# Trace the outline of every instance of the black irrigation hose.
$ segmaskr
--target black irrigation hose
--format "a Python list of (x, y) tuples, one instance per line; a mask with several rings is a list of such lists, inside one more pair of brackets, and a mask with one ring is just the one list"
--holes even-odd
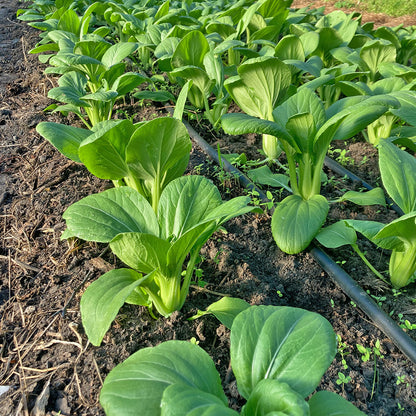
[[(403, 331), (385, 312), (381, 310), (369, 295), (340, 267), (322, 250), (317, 247), (311, 246), (310, 252), (314, 258), (335, 282), (373, 322), (380, 330), (390, 338), (393, 342), (412, 362), (416, 364), (416, 342)], [(220, 162), (218, 152), (211, 147), (188, 123), (184, 121), (190, 135), (194, 142), (212, 159), (223, 167), (226, 171), (236, 175), (239, 179), (241, 184), (246, 187), (258, 191), (261, 199), (267, 200), (266, 196), (240, 171), (223, 158)], [(344, 176), (345, 174), (350, 178), (361, 182), (368, 189), (373, 189), (369, 185), (334, 161), (328, 162), (326, 159), (325, 163), (329, 168)]]

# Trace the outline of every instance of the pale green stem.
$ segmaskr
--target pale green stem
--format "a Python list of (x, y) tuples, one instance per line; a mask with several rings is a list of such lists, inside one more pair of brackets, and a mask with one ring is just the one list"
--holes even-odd
[(189, 261), (187, 265), (186, 273), (183, 280), (181, 290), (180, 300), (180, 304), (179, 309), (182, 308), (189, 291), (189, 288), (191, 280), (195, 267), (196, 262), (198, 258), (199, 250), (200, 249), (196, 250), (195, 250), (193, 254), (191, 253)]
[(382, 276), (380, 272), (378, 272), (365, 256), (359, 248), (357, 244), (351, 244), (351, 246), (353, 249), (359, 256), (362, 260), (373, 273), (384, 282), (388, 284), (390, 283)]

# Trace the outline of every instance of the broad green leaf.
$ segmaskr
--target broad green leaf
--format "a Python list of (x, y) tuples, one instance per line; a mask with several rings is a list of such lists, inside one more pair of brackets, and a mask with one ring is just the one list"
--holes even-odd
[(389, 195), (394, 201), (403, 211), (405, 214), (416, 210), (416, 161), (415, 157), (404, 151), (386, 140), (382, 140), (379, 145), (379, 165), (382, 178), (383, 184)]
[[(359, 96), (355, 97), (348, 97), (341, 100), (331, 106), (327, 111), (327, 117), (335, 117), (339, 118), (344, 116), (343, 120), (335, 134), (334, 139), (339, 140), (346, 140), (352, 137), (377, 119), (392, 107), (397, 107), (401, 104), (392, 96), (387, 94), (368, 97)], [(342, 106), (345, 109), (341, 110)]]
[(314, 92), (307, 88), (305, 88), (300, 90), (294, 95), (284, 102), (273, 111), (273, 118), (284, 130), (290, 118), (302, 114), (311, 114), (316, 128), (319, 129), (324, 123), (326, 119), (325, 116), (325, 112), (323, 104)]
[(222, 203), (222, 199), (218, 190), (212, 182), (202, 176), (185, 176), (176, 179), (168, 184), (162, 194), (160, 199), (157, 213), (162, 233), (162, 238), (178, 238), (183, 234), (198, 224), (211, 214), (211, 211)]
[(289, 180), (288, 176), (281, 174), (272, 173), (269, 167), (266, 165), (261, 167), (254, 169), (249, 170), (247, 174), (250, 179), (254, 182), (263, 185), (267, 185), (278, 188), (284, 188), (289, 190), (288, 186)]
[(99, 346), (105, 334), (110, 327), (119, 310), (133, 290), (146, 280), (148, 276), (142, 277), (142, 275), (130, 269), (116, 269), (108, 272), (101, 276), (88, 287), (81, 298), (80, 307), (83, 326), (90, 342), (95, 346)]
[(336, 202), (348, 201), (352, 202), (358, 205), (381, 205), (385, 206), (385, 197), (382, 188), (377, 187), (371, 190), (364, 192), (348, 191), (341, 196)]
[(111, 85), (111, 89), (117, 91), (119, 97), (123, 96), (130, 92), (135, 88), (145, 82), (147, 82), (150, 80), (148, 78), (137, 73), (127, 72), (122, 75), (116, 79), (114, 83)]
[(326, 391), (319, 391), (311, 397), (311, 398), (308, 402), (310, 410), (310, 416), (364, 416), (365, 414), (358, 409), (353, 405), (342, 397), (332, 392)]
[(96, 92), (85, 95), (82, 97), (86, 102), (91, 101), (107, 103), (108, 102), (112, 102), (118, 95), (117, 91), (110, 90), (106, 91), (106, 90), (101, 89), (97, 91)]
[(218, 301), (213, 303), (204, 311), (198, 310), (198, 313), (194, 316), (187, 319), (192, 320), (208, 314), (212, 314), (224, 325), (230, 330), (235, 317), (241, 312), (246, 309), (251, 305), (243, 300), (238, 298), (228, 297), (224, 297)]
[(121, 187), (107, 190), (98, 194), (88, 196), (70, 206), (64, 213), (62, 217), (66, 220), (67, 228), (61, 238), (77, 237), (88, 241), (109, 242), (118, 234), (131, 232), (146, 233), (157, 235), (159, 234), (159, 228), (156, 217), (152, 208), (145, 198), (137, 191), (129, 187)]
[(169, 242), (160, 238), (155, 235), (134, 232), (117, 234), (110, 243), (110, 248), (117, 257), (130, 267), (144, 273), (150, 273), (157, 269), (161, 270), (163, 274), (166, 270), (167, 253), (171, 245)]
[(311, 199), (305, 200), (298, 195), (290, 195), (283, 200), (277, 207), (272, 217), (272, 233), (278, 247), (283, 251), (289, 254), (295, 254), (300, 252), (308, 246), (320, 229), (325, 221), (329, 209), (329, 205), (326, 199), (321, 195), (314, 195)]
[(189, 65), (198, 67), (203, 68), (203, 59), (205, 55), (209, 50), (209, 46), (208, 42), (203, 34), (199, 30), (194, 30), (185, 35), (179, 43), (176, 48), (173, 54), (171, 62), (173, 68), (178, 68)]
[(260, 416), (267, 415), (290, 416), (309, 416), (309, 407), (304, 398), (287, 384), (278, 380), (272, 379), (265, 379), (260, 381), (254, 388), (242, 410), (241, 416)]
[(203, 220), (206, 221), (215, 220), (219, 224), (225, 223), (232, 218), (242, 215), (252, 211), (253, 207), (247, 205), (251, 202), (250, 197), (246, 196), (239, 196), (227, 201), (222, 201), (222, 203), (214, 208), (205, 216)]
[(286, 383), (302, 397), (308, 396), (318, 385), (322, 376), (331, 363), (336, 353), (336, 340), (334, 332), (328, 321), (318, 314), (291, 307), (259, 306), (253, 306), (240, 313), (234, 320), (231, 331), (231, 360), (239, 391), (247, 400), (262, 379), (271, 379)]
[(252, 133), (263, 134), (268, 134), (279, 138), (283, 138), (290, 141), (290, 137), (285, 129), (281, 127), (275, 122), (261, 119), (246, 114), (236, 113), (222, 115), (221, 121), (222, 127), (227, 134), (234, 134), (232, 135)]
[(357, 240), (357, 236), (353, 228), (349, 226), (343, 221), (339, 221), (327, 227), (321, 229), (315, 238), (317, 239), (319, 243), (328, 248), (337, 248), (346, 245), (350, 245), (355, 244)]
[(380, 239), (375, 237), (378, 233), (385, 225), (385, 224), (373, 221), (355, 220), (344, 220), (345, 223), (356, 231), (360, 233), (375, 244), (380, 247), (389, 250), (399, 249), (403, 249), (403, 242), (399, 238), (395, 237), (382, 238)]
[(127, 42), (118, 42), (107, 49), (103, 55), (101, 59), (102, 63), (108, 68), (120, 62), (127, 57), (133, 53), (138, 47), (137, 43)]
[(146, 348), (137, 352), (113, 369), (105, 380), (100, 396), (100, 402), (108, 416), (131, 416), (136, 415), (139, 408), (141, 416), (151, 416), (160, 415), (160, 407), (163, 393), (166, 388), (172, 384), (181, 383), (218, 397), (227, 406), (227, 400), (223, 392), (219, 375), (211, 358), (200, 347), (184, 341), (169, 341), (152, 348)]
[(81, 162), (78, 155), (78, 150), (81, 143), (93, 133), (89, 130), (62, 124), (50, 122), (40, 122), (36, 128), (37, 132), (41, 135), (60, 151), (63, 155), (76, 162)]
[(416, 245), (416, 211), (408, 213), (393, 221), (384, 227), (375, 235), (375, 239), (383, 239), (391, 237), (397, 237), (401, 240), (411, 245)]
[(316, 128), (315, 121), (312, 114), (308, 113), (302, 113), (291, 116), (286, 124), (286, 129), (292, 138), (290, 143), (296, 152), (303, 154), (308, 153), (312, 153), (313, 149), (314, 140), (316, 132)]
[(360, 53), (360, 57), (363, 61), (367, 67), (371, 75), (371, 79), (374, 80), (379, 67), (382, 63), (389, 62), (396, 62), (396, 48), (390, 42), (383, 40), (375, 40), (366, 43), (361, 49)]
[(247, 114), (269, 120), (271, 119), (272, 112), (276, 105), (283, 100), (291, 82), (291, 72), (287, 65), (286, 65), (278, 59), (273, 57), (262, 57), (249, 60), (242, 64), (238, 68), (238, 77), (229, 78), (224, 84), (233, 99), (242, 110)]
[(79, 34), (80, 26), (80, 19), (76, 13), (73, 9), (67, 9), (62, 15), (59, 20), (58, 26), (61, 30), (69, 32), (76, 34)]
[(150, 121), (140, 126), (133, 134), (126, 148), (125, 160), (129, 170), (133, 176), (142, 180), (150, 182), (149, 188), (158, 187), (162, 190), (170, 181), (182, 175), (187, 167), (192, 146), (187, 130), (181, 121), (174, 118), (166, 117), (162, 117)]
[(415, 107), (416, 107), (416, 91), (398, 91), (393, 93), (393, 96), (398, 100), (400, 104), (400, 108), (395, 108), (391, 110), (391, 113), (395, 115), (404, 121), (412, 126), (416, 125)]
[(212, 80), (208, 76), (205, 70), (199, 67), (187, 65), (177, 68), (170, 72), (170, 74), (176, 76), (174, 77), (179, 77), (183, 78), (187, 80), (191, 79), (193, 81), (193, 85), (197, 87), (204, 95), (209, 93), (212, 85)]
[(282, 38), (277, 45), (275, 49), (275, 56), (283, 61), (288, 59), (293, 60), (305, 61), (305, 55), (302, 43), (299, 37), (294, 35), (287, 35)]
[(75, 71), (71, 71), (63, 75), (58, 81), (59, 87), (53, 88), (48, 92), (48, 97), (55, 100), (65, 103), (68, 103), (77, 106), (84, 106), (88, 105), (83, 99), (83, 97), (86, 93), (86, 88), (87, 80), (85, 76)]
[(161, 411), (161, 416), (237, 416), (239, 413), (227, 407), (221, 399), (214, 395), (189, 386), (185, 384), (175, 383), (166, 388), (162, 396)]
[(102, 179), (106, 179), (117, 180), (129, 175), (129, 171), (126, 160), (126, 147), (135, 128), (135, 126), (128, 120), (112, 120), (99, 123), (94, 128), (94, 133), (87, 138), (81, 145), (79, 149), (79, 157), (91, 173)]

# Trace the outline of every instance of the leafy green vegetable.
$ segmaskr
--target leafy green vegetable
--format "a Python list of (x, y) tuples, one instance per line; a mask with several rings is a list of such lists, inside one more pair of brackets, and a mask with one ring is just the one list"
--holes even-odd
[(75, 161), (84, 163), (88, 170), (99, 178), (113, 180), (116, 185), (126, 184), (137, 190), (151, 202), (152, 206), (156, 210), (162, 190), (170, 181), (183, 174), (188, 164), (191, 144), (187, 130), (181, 121), (168, 117), (161, 117), (150, 121), (134, 125), (128, 120), (108, 121), (100, 123), (90, 131), (56, 123), (46, 122), (40, 123), (37, 127), (37, 131), (66, 156)]
[[(248, 400), (240, 414), (246, 416), (276, 415), (333, 416), (340, 414), (351, 416), (364, 415), (341, 397), (329, 392), (318, 392), (307, 402), (303, 399), (314, 391), (324, 373), (334, 358), (336, 351), (336, 337), (329, 323), (318, 314), (291, 307), (265, 306), (252, 306), (237, 314), (232, 323), (230, 352), (239, 391)], [(236, 411), (229, 409), (220, 382), (219, 376), (212, 361), (200, 347), (184, 341), (169, 341), (154, 347), (140, 350), (110, 372), (104, 383), (100, 397), (100, 402), (108, 416), (136, 414), (138, 408), (142, 414), (148, 416), (167, 415), (238, 415)]]
[(349, 106), (342, 100), (337, 102), (326, 111), (320, 99), (309, 88), (302, 88), (273, 111), (274, 122), (242, 114), (228, 114), (222, 117), (222, 126), (227, 133), (238, 134), (253, 132), (273, 135), (278, 138), (288, 160), (290, 183), (293, 195), (285, 198), (277, 207), (272, 218), (272, 232), (277, 245), (284, 251), (290, 254), (298, 253), (307, 247), (322, 226), (328, 213), (329, 205), (326, 199), (320, 195), (321, 175), (324, 159), (332, 139), (344, 140), (351, 137), (388, 110), (390, 106), (398, 105), (394, 98), (386, 95), (371, 97), (360, 97), (354, 104)]
[(379, 143), (379, 163), (383, 184), (390, 196), (406, 214), (386, 225), (377, 222), (367, 221), (348, 220), (346, 223), (362, 234), (375, 244), (384, 249), (392, 250), (389, 265), (389, 272), (392, 285), (396, 288), (400, 288), (409, 284), (415, 276), (416, 270), (416, 184), (415, 176), (416, 168), (416, 159), (415, 158), (386, 140)]
[[(142, 195), (129, 187), (114, 188), (95, 195), (91, 195), (70, 206), (63, 215), (68, 227), (61, 238), (77, 237), (91, 241), (108, 242), (115, 255), (133, 270), (119, 269), (108, 272), (87, 288), (82, 298), (82, 307), (81, 311), (83, 323), (90, 340), (95, 345), (99, 345), (112, 320), (124, 301), (145, 306), (153, 305), (161, 315), (167, 316), (182, 307), (185, 301), (195, 266), (201, 247), (222, 224), (233, 217), (244, 214), (252, 210), (249, 197), (238, 197), (226, 202), (222, 201), (218, 189), (206, 178), (199, 176), (184, 176), (171, 181), (162, 192), (156, 212)], [(103, 305), (102, 300), (105, 296), (115, 300)], [(100, 312), (90, 314), (91, 310)], [(117, 283), (117, 275), (121, 279)]]

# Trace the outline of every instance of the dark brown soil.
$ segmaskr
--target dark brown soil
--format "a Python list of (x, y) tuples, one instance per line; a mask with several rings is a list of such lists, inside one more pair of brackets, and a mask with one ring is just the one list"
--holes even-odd
[[(119, 265), (105, 245), (81, 242), (70, 243), (59, 240), (65, 225), (61, 217), (66, 207), (85, 196), (111, 186), (91, 176), (82, 166), (67, 160), (41, 138), (34, 130), (37, 123), (48, 118), (68, 122), (58, 116), (46, 116), (42, 111), (50, 102), (46, 93), (56, 82), (44, 75), (36, 57), (27, 53), (38, 39), (36, 31), (15, 19), (16, 3), (10, 0), (0, 0), (0, 161), (0, 267), (1, 273), (0, 300), (0, 385), (10, 390), (0, 396), (0, 416), (37, 414), (56, 415), (103, 415), (98, 399), (102, 381), (113, 367), (139, 349), (172, 339), (189, 340), (194, 337), (213, 358), (222, 377), (231, 406), (238, 409), (242, 403), (229, 370), (229, 332), (212, 317), (190, 322), (186, 319), (220, 298), (208, 290), (240, 297), (253, 304), (291, 305), (318, 312), (329, 320), (345, 345), (344, 355), (348, 368), (344, 370), (339, 353), (318, 387), (339, 393), (369, 415), (416, 415), (415, 367), (368, 319), (340, 290), (307, 253), (291, 256), (285, 255), (275, 245), (271, 235), (269, 215), (248, 215), (226, 223), (227, 233), (217, 233), (202, 250), (203, 279), (209, 283), (204, 291), (193, 286), (183, 310), (166, 319), (153, 320), (146, 309), (124, 306), (100, 347), (92, 347), (84, 334), (79, 313), (79, 299), (87, 285), (104, 272)], [(403, 295), (391, 296), (391, 290), (383, 286), (347, 248), (331, 254), (367, 289), (375, 296), (387, 296), (381, 306), (396, 317), (401, 311), (409, 321), (415, 322), (414, 285)], [(234, 180), (219, 181), (218, 169), (195, 146), (188, 171), (205, 173), (215, 180), (224, 193), (240, 194), (244, 192)], [(378, 182), (377, 158), (373, 149), (360, 142), (348, 146), (356, 169), (364, 167), (366, 180)], [(381, 207), (363, 209), (345, 203), (331, 209), (330, 221), (348, 217), (390, 220), (394, 214)], [(225, 152), (238, 152), (251, 146), (248, 152), (254, 155), (257, 137), (227, 138), (215, 133), (207, 133), (211, 144), (219, 141)], [(384, 358), (367, 362), (361, 360), (355, 344), (373, 348), (379, 339)], [(388, 257), (364, 241), (359, 243), (379, 270), (385, 271)], [(138, 119), (150, 118), (161, 113), (163, 108), (134, 106)], [(336, 195), (341, 187), (357, 187), (335, 178), (323, 190), (328, 195)], [(345, 386), (336, 384), (339, 371), (352, 378)], [(364, 152), (368, 154), (366, 163), (360, 165)]]

